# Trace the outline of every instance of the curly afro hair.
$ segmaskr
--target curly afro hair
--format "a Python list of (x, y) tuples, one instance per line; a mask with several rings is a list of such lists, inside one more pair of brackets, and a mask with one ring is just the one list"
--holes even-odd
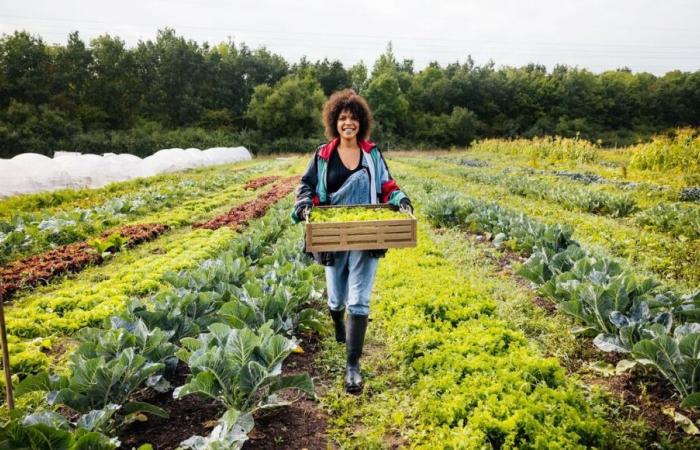
[(352, 89), (344, 89), (333, 93), (327, 101), (324, 106), (322, 115), (325, 128), (325, 136), (330, 140), (340, 137), (336, 125), (341, 112), (348, 110), (359, 121), (360, 127), (357, 136), (358, 140), (366, 140), (369, 136), (373, 121), (372, 113), (368, 104), (364, 98), (359, 95)]

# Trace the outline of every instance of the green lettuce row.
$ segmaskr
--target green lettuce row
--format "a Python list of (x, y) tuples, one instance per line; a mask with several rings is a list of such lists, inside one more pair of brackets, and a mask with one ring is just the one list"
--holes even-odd
[(603, 420), (597, 416), (584, 392), (570, 380), (555, 358), (545, 358), (530, 344), (522, 332), (509, 325), (506, 318), (498, 317), (496, 303), (479, 279), (466, 277), (445, 257), (426, 232), (420, 232), (417, 248), (391, 251), (381, 263), (375, 287), (375, 303), (372, 310), (373, 323), (386, 346), (383, 351), (396, 367), (395, 380), (386, 386), (370, 384), (371, 395), (361, 401), (334, 404), (339, 410), (334, 425), (340, 426), (351, 421), (360, 421), (353, 436), (341, 437), (341, 444), (356, 448), (380, 447), (386, 435), (400, 435), (413, 448), (575, 448), (606, 447), (612, 436)]
[(647, 277), (641, 277), (623, 268), (616, 261), (603, 257), (594, 257), (570, 239), (571, 232), (560, 227), (542, 224), (494, 204), (463, 198), (452, 191), (438, 195), (426, 208), (426, 215), (433, 224), (440, 226), (459, 226), (482, 232), (486, 231), (496, 234), (496, 243), (510, 241), (513, 248), (532, 254), (516, 273), (537, 284), (539, 293), (555, 301), (561, 311), (576, 318), (583, 326), (573, 330), (578, 335), (595, 336), (594, 343), (600, 350), (629, 353), (638, 361), (654, 367), (669, 380), (682, 397), (686, 406), (700, 406), (700, 395), (691, 395), (700, 389), (700, 345), (700, 290), (690, 294), (682, 295), (662, 286), (658, 281)]

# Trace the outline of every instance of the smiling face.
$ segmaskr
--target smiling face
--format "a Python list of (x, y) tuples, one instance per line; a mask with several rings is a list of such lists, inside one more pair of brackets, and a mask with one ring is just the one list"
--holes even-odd
[(360, 127), (360, 123), (358, 119), (352, 114), (352, 112), (346, 109), (339, 114), (336, 126), (339, 136), (344, 140), (356, 140)]

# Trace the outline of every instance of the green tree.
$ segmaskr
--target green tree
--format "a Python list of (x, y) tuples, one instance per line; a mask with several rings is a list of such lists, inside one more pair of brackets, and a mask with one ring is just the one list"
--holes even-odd
[(54, 94), (51, 103), (75, 117), (85, 95), (85, 90), (90, 78), (89, 69), (93, 63), (93, 56), (91, 51), (80, 38), (77, 31), (69, 34), (68, 40), (65, 46), (57, 48), (54, 66), (55, 73), (51, 90)]
[(367, 67), (362, 60), (354, 65), (349, 69), (349, 73), (351, 81), (351, 87), (359, 94), (363, 94), (368, 84), (368, 74)]
[(0, 40), (0, 106), (7, 107), (11, 99), (36, 105), (46, 103), (49, 99), (50, 95), (52, 63), (48, 50), (42, 39), (31, 35), (24, 31), (17, 31), (11, 35), (3, 36)]
[(106, 34), (91, 40), (91, 48), (93, 60), (89, 70), (92, 74), (87, 85), (84, 99), (85, 103), (80, 111), (82, 123), (88, 129), (99, 128), (125, 128), (132, 124), (134, 120), (135, 109), (138, 101), (139, 86), (135, 81), (135, 68), (133, 56), (126, 48), (125, 42), (118, 38)]
[(449, 92), (451, 85), (444, 71), (435, 63), (432, 64), (415, 76), (412, 80), (411, 88), (408, 92), (408, 97), (412, 108), (416, 108), (423, 111), (435, 114), (443, 114), (449, 112), (450, 108), (450, 103)]
[(199, 118), (203, 108), (203, 88), (206, 79), (204, 51), (195, 41), (185, 39), (176, 35), (173, 29), (159, 30), (155, 43), (151, 41), (140, 42), (137, 50), (140, 69), (146, 76), (144, 80), (146, 89), (143, 93), (145, 98), (144, 106), (149, 115), (170, 127), (194, 124)]
[(325, 95), (328, 96), (334, 92), (351, 86), (352, 81), (349, 73), (345, 69), (340, 61), (336, 60), (329, 62), (327, 58), (321, 62), (317, 62), (315, 68), (315, 76), (322, 87)]
[(450, 144), (453, 144), (462, 146), (467, 145), (477, 137), (480, 124), (476, 114), (466, 108), (460, 107), (455, 107), (449, 117), (448, 121), (448, 125), (450, 132)]
[(394, 133), (403, 133), (405, 130), (405, 120), (407, 119), (409, 108), (409, 103), (404, 93), (401, 91), (397, 76), (388, 72), (384, 72), (373, 78), (370, 83), (366, 91), (366, 97), (373, 111), (375, 118), (383, 131)]
[(272, 138), (290, 137), (297, 138), (305, 138), (319, 135), (321, 131), (320, 113), (325, 99), (320, 85), (317, 80), (309, 76), (305, 77), (289, 76), (273, 87), (266, 84), (261, 84), (256, 87), (248, 109), (247, 115), (263, 133)]

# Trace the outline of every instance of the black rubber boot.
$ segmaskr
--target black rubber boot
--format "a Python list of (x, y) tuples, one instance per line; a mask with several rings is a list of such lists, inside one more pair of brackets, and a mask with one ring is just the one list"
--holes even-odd
[(357, 315), (349, 314), (347, 325), (347, 340), (346, 344), (347, 352), (347, 360), (345, 380), (345, 384), (346, 392), (356, 394), (361, 392), (363, 388), (363, 382), (361, 377), (359, 360), (361, 356), (368, 322), (368, 316)]
[(335, 338), (338, 343), (345, 343), (346, 341), (345, 313), (345, 309), (337, 311), (333, 310), (329, 308), (330, 314), (333, 320), (335, 331)]

